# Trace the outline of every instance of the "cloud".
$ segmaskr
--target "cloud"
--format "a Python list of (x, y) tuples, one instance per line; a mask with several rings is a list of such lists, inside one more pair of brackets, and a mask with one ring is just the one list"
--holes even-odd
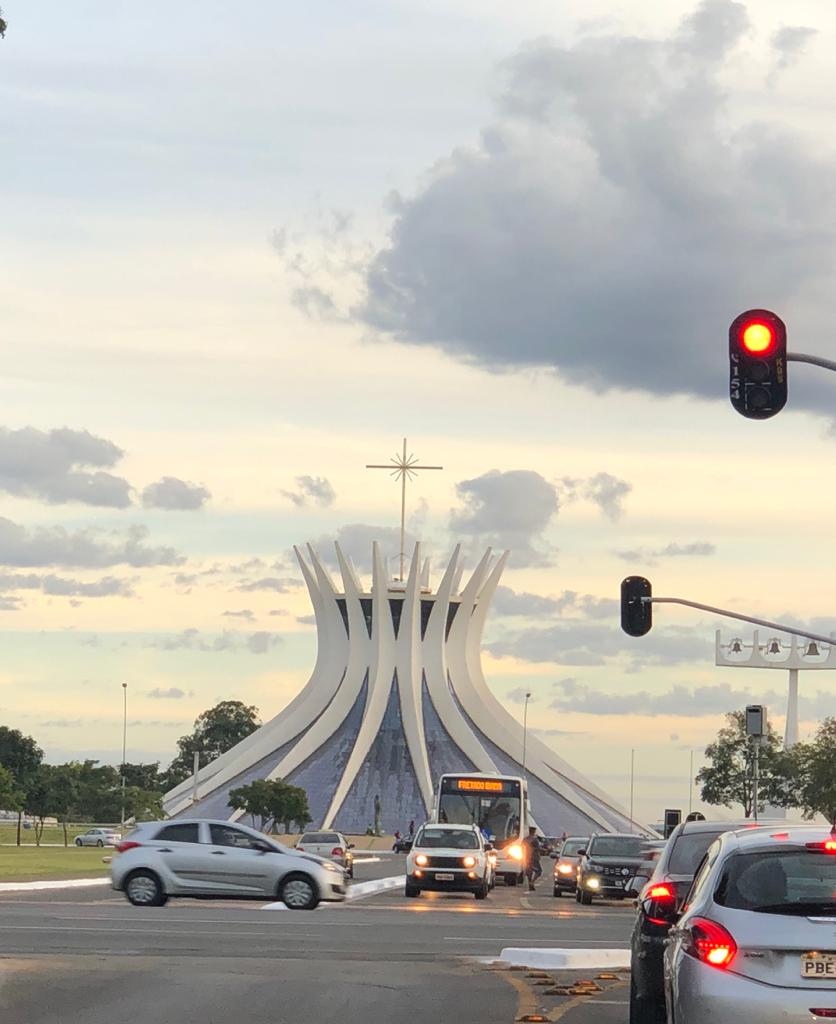
[(266, 631), (257, 631), (249, 636), (246, 641), (247, 649), (254, 654), (263, 654), (281, 643), (281, 638), (277, 634), (273, 634)]
[(531, 690), (524, 687), (518, 687), (511, 690), (506, 693), (506, 700), (512, 703), (524, 705), (526, 701), (526, 694), (529, 698), (529, 703), (536, 701), (536, 697)]
[(243, 582), (238, 585), (236, 589), (243, 592), (253, 592), (263, 590), (273, 591), (279, 593), (286, 593), (291, 589), (299, 586), (299, 581), (292, 579), (273, 577), (263, 577), (258, 579)]
[(632, 484), (601, 471), (588, 481), (585, 488), (585, 496), (591, 501), (598, 506), (602, 513), (613, 522), (618, 521), (623, 514), (623, 500), (632, 490)]
[(146, 697), (153, 699), (168, 699), (179, 700), (184, 698), (193, 696), (193, 691), (185, 691), (181, 688), (172, 686), (167, 688), (156, 687), (146, 693)]
[(298, 624), (312, 626), (316, 624), (316, 620), (315, 615), (311, 614), (301, 616), (297, 616), (296, 620)]
[(0, 597), (0, 611), (19, 611), (22, 604), (21, 599), (13, 596), (4, 595)]
[(304, 475), (295, 478), (297, 492), (287, 491), (280, 492), (298, 507), (303, 507), (311, 503), (324, 507), (329, 507), (333, 505), (336, 499), (336, 493), (327, 478)]
[(42, 581), (42, 589), (45, 594), (56, 596), (88, 597), (92, 598), (114, 596), (130, 597), (135, 595), (130, 581), (108, 576), (89, 583), (49, 575), (44, 577)]
[(246, 621), (251, 622), (255, 621), (256, 616), (249, 608), (236, 611), (228, 610), (221, 613), (225, 617), (239, 618)]
[[(346, 556), (361, 573), (372, 573), (372, 546), (375, 541), (379, 543), (382, 556), (390, 565), (390, 571), (394, 576), (396, 560), (400, 550), (400, 528), (360, 523), (352, 523), (339, 528), (336, 535), (322, 535), (311, 545), (323, 561), (332, 568), (337, 568), (338, 564), (333, 542), (337, 541)], [(408, 530), (405, 537), (405, 548), (408, 558), (412, 553), (415, 542), (415, 538)]]
[(811, 27), (799, 26), (784, 26), (776, 31), (771, 38), (771, 44), (773, 52), (773, 65), (767, 81), (773, 86), (781, 73), (797, 63), (804, 54), (808, 43), (818, 34), (817, 30)]
[(131, 487), (127, 480), (104, 471), (121, 460), (125, 453), (113, 443), (84, 431), (65, 428), (43, 431), (28, 426), (17, 430), (0, 427), (0, 490), (14, 496), (37, 499), (52, 504), (75, 502), (102, 507), (125, 508), (131, 505)]
[(456, 490), (463, 506), (450, 512), (449, 529), (455, 535), (470, 535), (478, 545), (512, 549), (515, 564), (520, 567), (552, 564), (554, 551), (543, 541), (543, 535), (558, 511), (559, 503), (556, 488), (537, 472), (529, 470), (491, 471), (480, 476), (457, 483)]
[(25, 568), (32, 567), (60, 566), (71, 568), (101, 568), (121, 564), (137, 567), (160, 565), (176, 565), (184, 560), (171, 546), (150, 547), (145, 544), (148, 533), (147, 528), (137, 525), (130, 527), (122, 539), (107, 539), (113, 536), (90, 530), (69, 531), (62, 527), (37, 527), (30, 530), (8, 519), (0, 517), (0, 565)]
[(615, 556), (624, 561), (635, 563), (642, 562), (648, 565), (656, 564), (659, 558), (686, 557), (710, 557), (716, 553), (716, 547), (712, 542), (696, 541), (683, 544), (672, 542), (660, 548), (650, 549), (641, 547), (637, 548), (614, 551)]
[(492, 610), (499, 616), (555, 617), (573, 613), (585, 618), (603, 618), (616, 616), (620, 602), (613, 598), (598, 598), (591, 595), (580, 595), (574, 591), (567, 590), (557, 597), (546, 597), (526, 592), (516, 592), (503, 584), (497, 588), (492, 604)]
[(277, 634), (261, 631), (248, 635), (229, 630), (213, 636), (203, 634), (197, 629), (192, 627), (175, 634), (156, 635), (145, 639), (143, 646), (168, 651), (188, 650), (209, 653), (219, 653), (226, 652), (235, 653), (248, 652), (254, 654), (263, 654), (282, 643), (282, 638)]
[[(729, 0), (705, 0), (667, 36), (624, 34), (592, 28), (575, 42), (541, 39), (521, 49), (504, 67), (505, 79), (495, 116), (476, 144), (460, 145), (434, 165), (416, 194), (397, 198), (389, 238), (367, 266), (364, 295), (354, 312), (361, 323), (403, 343), (438, 348), (462, 360), (495, 370), (534, 366), (557, 370), (564, 379), (598, 393), (614, 389), (636, 390), (664, 397), (682, 393), (727, 402), (708, 344), (720, 346), (729, 321), (740, 309), (763, 302), (791, 314), (798, 332), (822, 340), (817, 326), (828, 311), (811, 297), (826, 289), (836, 270), (836, 160), (813, 129), (808, 136), (780, 122), (774, 109), (749, 120), (728, 86), (730, 65), (751, 29), (745, 5)], [(793, 403), (830, 412), (829, 388), (799, 376)]]
[(211, 496), (210, 491), (203, 486), (184, 481), (176, 477), (164, 476), (158, 481), (147, 486), (142, 493), (142, 503), (144, 507), (160, 509), (170, 511), (190, 511), (202, 508)]

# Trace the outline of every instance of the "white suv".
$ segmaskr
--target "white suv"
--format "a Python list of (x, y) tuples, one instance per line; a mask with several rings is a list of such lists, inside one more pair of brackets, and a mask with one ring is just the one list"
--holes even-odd
[(419, 830), (407, 859), (407, 870), (405, 892), (406, 897), (416, 897), (424, 890), (455, 892), (473, 892), (477, 900), (485, 899), (491, 887), (493, 870), (482, 834), (476, 826), (428, 823)]
[(141, 823), (117, 847), (111, 866), (112, 888), (123, 892), (133, 905), (158, 907), (165, 904), (169, 897), (229, 897), (282, 900), (292, 910), (312, 910), (322, 901), (341, 902), (346, 898), (346, 881), (344, 871), (336, 865), (319, 857), (291, 850), (258, 832), (243, 825), (226, 821), (181, 820)]

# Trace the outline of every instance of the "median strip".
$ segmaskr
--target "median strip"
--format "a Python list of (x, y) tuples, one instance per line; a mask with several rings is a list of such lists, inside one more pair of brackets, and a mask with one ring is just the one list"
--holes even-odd
[(107, 878), (95, 878), (79, 879), (19, 882), (6, 882), (0, 883), (0, 893), (11, 892), (21, 892), (75, 888), (81, 888), (91, 886), (111, 885), (111, 879)]
[(510, 947), (502, 949), (498, 960), (504, 964), (549, 970), (568, 970), (605, 968), (626, 969), (630, 967), (630, 950), (623, 948), (590, 949), (582, 948), (534, 948)]
[[(346, 901), (352, 901), (387, 891), (403, 887), (405, 883), (405, 876), (401, 875), (367, 881), (354, 884), (349, 887)], [(262, 906), (261, 910), (284, 910), (288, 909), (283, 901), (277, 901)], [(327, 906), (327, 903), (320, 903), (320, 907)]]

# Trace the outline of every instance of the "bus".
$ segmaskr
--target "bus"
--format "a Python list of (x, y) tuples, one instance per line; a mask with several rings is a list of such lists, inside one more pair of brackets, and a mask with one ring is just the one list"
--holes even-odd
[(497, 857), (496, 874), (503, 877), (507, 885), (515, 885), (523, 879), (523, 839), (528, 835), (530, 812), (526, 780), (520, 777), (488, 773), (447, 773), (440, 777), (437, 790), (433, 819), (436, 823), (476, 824), (495, 847)]

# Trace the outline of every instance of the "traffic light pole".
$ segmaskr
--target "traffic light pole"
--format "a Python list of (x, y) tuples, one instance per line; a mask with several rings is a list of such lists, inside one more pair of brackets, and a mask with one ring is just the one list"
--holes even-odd
[(826, 359), (821, 357), (800, 353), (792, 353), (788, 352), (786, 356), (787, 361), (792, 361), (810, 364), (836, 372), (836, 361)]
[(701, 610), (768, 628), (830, 645), (834, 644), (834, 637), (819, 634), (778, 623), (742, 614), (728, 610), (684, 599), (673, 597), (640, 597), (641, 603), (662, 604), (676, 604)]

